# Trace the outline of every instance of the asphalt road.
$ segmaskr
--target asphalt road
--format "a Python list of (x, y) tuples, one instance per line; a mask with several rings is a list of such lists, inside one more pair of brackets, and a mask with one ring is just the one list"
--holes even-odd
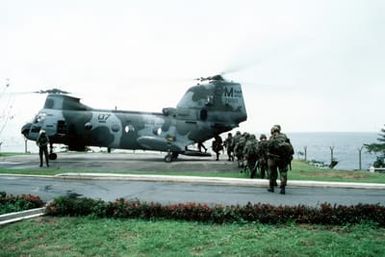
[[(301, 204), (315, 206), (325, 202), (336, 204), (348, 205), (362, 203), (368, 203), (385, 205), (385, 190), (376, 189), (313, 188), (299, 187), (288, 186), (286, 195), (281, 195), (277, 192), (273, 193), (267, 192), (265, 187), (228, 185), (214, 185), (198, 183), (181, 183), (153, 181), (137, 181), (114, 179), (70, 179), (62, 177), (23, 177), (4, 175), (0, 177), (0, 191), (5, 191), (12, 194), (25, 194), (29, 193), (40, 196), (43, 200), (48, 201), (58, 196), (75, 193), (87, 197), (98, 198), (110, 201), (118, 198), (135, 199), (164, 203), (197, 202), (211, 204), (225, 204), (223, 205), (254, 203), (268, 203), (276, 205), (296, 205)], [(160, 154), (153, 155), (145, 154), (102, 154), (65, 154), (57, 161), (51, 164), (55, 167), (73, 167), (75, 172), (78, 167), (94, 167), (101, 170), (121, 170), (127, 172), (143, 167), (149, 170), (178, 170), (182, 168), (190, 170), (196, 170), (201, 167), (214, 172), (220, 169), (231, 171), (237, 167), (225, 161), (216, 162), (209, 158), (204, 160), (193, 158), (188, 158), (169, 164), (163, 162)], [(29, 167), (36, 167), (36, 155), (25, 156), (9, 157), (0, 159), (0, 165), (15, 169)]]
[(210, 185), (190, 183), (151, 182), (135, 181), (105, 180), (92, 180), (84, 179), (76, 180), (60, 178), (19, 177), (13, 176), (0, 176), (0, 190), (16, 195), (29, 193), (40, 196), (43, 200), (48, 201), (58, 196), (76, 193), (83, 196), (111, 201), (118, 198), (133, 199), (138, 199), (144, 201), (160, 202), (165, 204), (172, 203), (197, 202), (211, 204), (222, 204), (226, 205), (237, 204), (243, 205), (249, 202), (254, 203), (268, 203), (276, 205), (295, 205), (302, 204), (316, 206), (324, 202), (348, 205), (362, 203), (368, 203), (385, 205), (385, 193), (383, 190), (324, 188), (302, 188), (288, 187), (286, 196), (278, 193), (268, 193), (264, 187), (257, 187), (218, 185)]

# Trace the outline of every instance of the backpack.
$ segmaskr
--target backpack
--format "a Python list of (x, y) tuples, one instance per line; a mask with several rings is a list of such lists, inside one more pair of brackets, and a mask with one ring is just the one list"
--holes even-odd
[(288, 142), (281, 142), (282, 143), (279, 143), (278, 154), (282, 159), (290, 161), (293, 159), (294, 150), (292, 144)]
[(258, 156), (257, 147), (257, 141), (250, 141), (252, 142), (247, 142), (245, 146), (245, 155), (250, 158), (251, 157), (256, 157)]
[(234, 151), (236, 156), (242, 156), (244, 149), (246, 141), (247, 140), (243, 137), (240, 137), (240, 138), (236, 144), (235, 143)]
[(268, 141), (260, 141), (257, 146), (257, 154), (259, 158), (267, 158), (268, 146)]
[(294, 149), (290, 142), (290, 141), (286, 136), (282, 136), (280, 135), (278, 136), (273, 138), (269, 140), (269, 152), (273, 154), (277, 155), (283, 160), (290, 161), (293, 159)]

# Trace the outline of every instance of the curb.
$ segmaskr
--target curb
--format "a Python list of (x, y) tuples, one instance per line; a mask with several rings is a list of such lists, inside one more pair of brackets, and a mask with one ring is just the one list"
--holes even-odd
[[(244, 186), (268, 187), (268, 179), (251, 179), (210, 177), (173, 176), (161, 175), (143, 175), (121, 174), (91, 173), (64, 173), (54, 176), (66, 179), (84, 179), (107, 180), (120, 180), (137, 181), (160, 182), (183, 183), (209, 184), (214, 185)], [(289, 180), (287, 185), (295, 187), (320, 188), (333, 188), (356, 189), (372, 189), (385, 190), (385, 184), (371, 183), (336, 182), (307, 181), (295, 180)]]
[(28, 219), (34, 218), (45, 215), (46, 207), (41, 207), (43, 208), (38, 208), (24, 211), (16, 212), (0, 215), (0, 227), (1, 225), (5, 225), (11, 223), (12, 223), (23, 220)]

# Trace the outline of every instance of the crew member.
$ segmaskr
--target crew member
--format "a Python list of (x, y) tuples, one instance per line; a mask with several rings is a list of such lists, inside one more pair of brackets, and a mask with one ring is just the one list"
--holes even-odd
[(46, 166), (49, 167), (48, 150), (49, 139), (47, 135), (46, 134), (45, 130), (40, 130), (39, 134), (36, 140), (36, 143), (39, 148), (40, 166), (41, 168), (43, 165), (43, 152), (46, 162)]

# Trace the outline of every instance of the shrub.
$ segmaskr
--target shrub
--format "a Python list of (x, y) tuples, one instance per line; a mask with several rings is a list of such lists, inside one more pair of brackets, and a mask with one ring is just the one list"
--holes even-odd
[(0, 192), (0, 214), (3, 214), (12, 212), (16, 212), (30, 209), (44, 207), (44, 203), (38, 196), (30, 195), (31, 194), (18, 196), (8, 195), (4, 192)]
[(49, 204), (47, 208), (48, 214), (58, 216), (77, 216), (92, 215), (97, 217), (110, 218), (131, 218), (154, 219), (169, 219), (193, 221), (217, 223), (248, 222), (257, 222), (271, 224), (277, 224), (291, 222), (303, 224), (344, 225), (365, 222), (373, 222), (385, 228), (385, 207), (380, 205), (360, 204), (353, 206), (332, 205), (327, 203), (320, 205), (320, 207), (311, 207), (302, 205), (294, 206), (275, 206), (268, 204), (253, 204), (249, 203), (244, 206), (237, 205), (227, 206), (217, 205), (209, 206), (205, 204), (192, 203), (164, 205), (157, 203), (140, 202), (139, 200), (127, 200), (122, 198), (111, 202), (107, 202), (87, 198), (59, 197)]

